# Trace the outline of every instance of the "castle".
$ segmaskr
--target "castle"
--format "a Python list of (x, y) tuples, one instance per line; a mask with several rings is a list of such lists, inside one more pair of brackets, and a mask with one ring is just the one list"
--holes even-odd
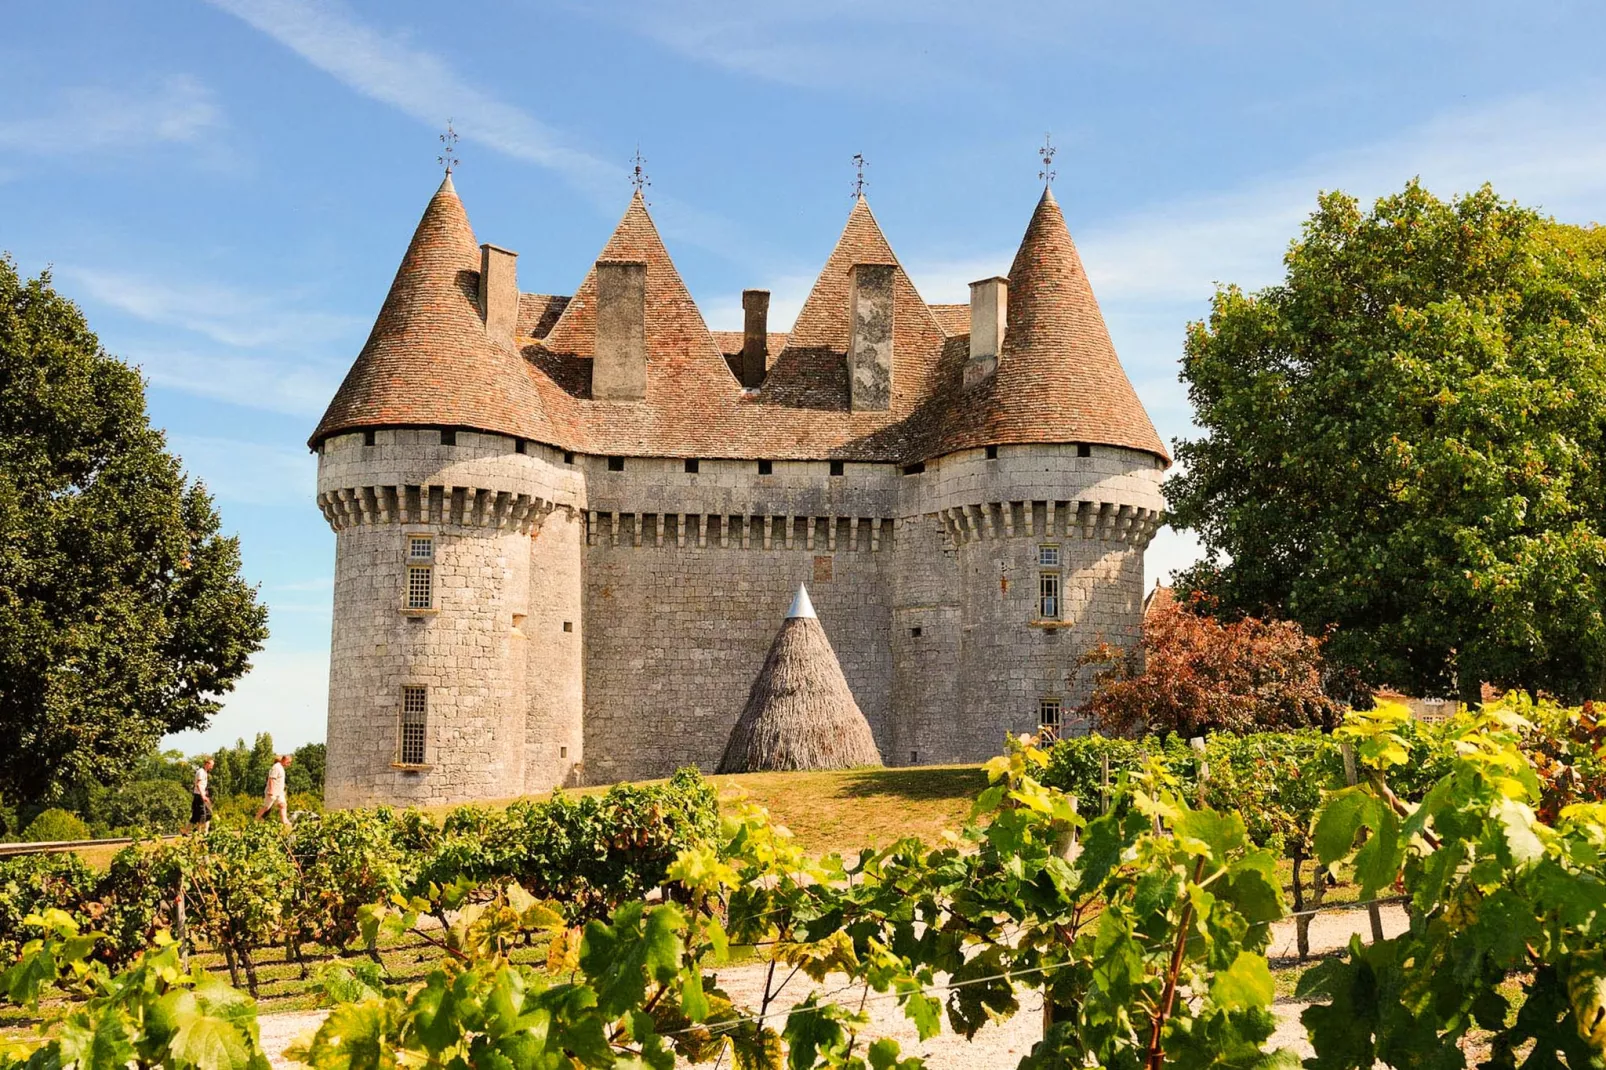
[(1166, 451), (1120, 365), (1058, 204), (1045, 188), (1007, 276), (972, 283), (969, 305), (927, 305), (898, 262), (861, 194), (789, 334), (767, 331), (768, 292), (744, 291), (745, 331), (710, 332), (674, 267), (639, 192), (572, 297), (520, 293), (513, 251), (477, 242), (449, 173), (425, 210), (369, 338), (309, 441), (318, 456), (318, 505), (337, 535), (326, 796), (332, 806), (506, 798), (559, 785), (660, 777), (685, 764), (715, 768), (785, 608), (805, 580), (880, 751), (889, 765), (976, 761), (998, 753), (1004, 733), (1059, 727), (1090, 686), (1078, 656), (1099, 640), (1130, 646), (1139, 638), (1144, 550), (1160, 522)]

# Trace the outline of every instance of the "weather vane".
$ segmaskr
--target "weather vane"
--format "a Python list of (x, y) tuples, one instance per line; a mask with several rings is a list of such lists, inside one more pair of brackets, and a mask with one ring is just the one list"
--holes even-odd
[(459, 161), (455, 154), (456, 145), (460, 137), (452, 126), (452, 120), (449, 119), (445, 132), (439, 135), (439, 139), (444, 147), (443, 152), (437, 156), (437, 162), (444, 167), (446, 173), (450, 175)]
[(637, 193), (643, 193), (645, 188), (650, 187), (651, 182), (644, 168), (647, 159), (641, 155), (638, 143), (633, 160), (633, 168), (631, 176), (631, 183)]
[(851, 158), (857, 171), (853, 187), (853, 195), (855, 199), (862, 199), (864, 190), (867, 184), (865, 177), (865, 167), (866, 161), (862, 153), (857, 153)]
[(1039, 172), (1038, 177), (1050, 186), (1058, 173), (1052, 167), (1052, 161), (1057, 149), (1052, 145), (1050, 135), (1046, 133), (1043, 147), (1038, 151), (1043, 163), (1043, 169)]

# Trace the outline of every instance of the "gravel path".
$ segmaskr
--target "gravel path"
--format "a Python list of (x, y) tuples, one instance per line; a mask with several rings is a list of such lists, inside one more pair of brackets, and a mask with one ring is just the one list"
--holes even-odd
[[(872, 1020), (865, 1039), (896, 1038), (905, 1056), (919, 1052), (934, 1070), (969, 1070), (982, 1067), (1013, 1067), (1041, 1036), (1041, 996), (1035, 992), (1025, 992), (1020, 1010), (1010, 1019), (985, 1026), (971, 1042), (946, 1030), (923, 1043), (895, 1000), (872, 993), (867, 1007)], [(1331, 951), (1347, 946), (1352, 933), (1370, 939), (1369, 917), (1365, 908), (1335, 908), (1313, 918), (1310, 935), (1313, 954)], [(263, 1046), (276, 1068), (294, 1066), (283, 1058), (282, 1052), (295, 1038), (313, 1032), (325, 1017), (322, 1011), (262, 1015), (259, 1019)], [(737, 1003), (756, 1007), (762, 998), (767, 964), (755, 964), (719, 971), (719, 982)], [(854, 1001), (843, 989), (847, 978), (834, 975), (816, 987), (800, 974), (772, 1004), (771, 1011), (783, 1014), (771, 1024), (778, 1029), (784, 1027), (784, 1012), (817, 987), (850, 1007)], [(1306, 1004), (1286, 999), (1273, 1007), (1280, 1023), (1272, 1045), (1292, 1048), (1302, 1057), (1312, 1054), (1298, 1019)], [(1292, 920), (1274, 924), (1270, 953), (1275, 963), (1290, 964), (1294, 958), (1295, 928)], [(1394, 936), (1407, 927), (1404, 909), (1392, 904), (1382, 908), (1385, 935)]]

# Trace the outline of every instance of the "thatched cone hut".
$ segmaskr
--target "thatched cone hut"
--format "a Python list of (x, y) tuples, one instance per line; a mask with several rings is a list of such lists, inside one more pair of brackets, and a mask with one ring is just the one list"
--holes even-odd
[(836, 656), (805, 588), (801, 585), (754, 683), (742, 714), (732, 731), (717, 772), (728, 773), (776, 770), (831, 769), (883, 765), (868, 724), (849, 689)]

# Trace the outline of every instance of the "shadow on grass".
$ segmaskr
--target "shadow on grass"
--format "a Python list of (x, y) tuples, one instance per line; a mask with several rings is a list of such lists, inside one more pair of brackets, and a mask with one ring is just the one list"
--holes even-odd
[(985, 789), (987, 782), (986, 772), (978, 766), (959, 767), (927, 767), (855, 770), (844, 773), (838, 796), (859, 798), (892, 796), (910, 801), (972, 800)]

